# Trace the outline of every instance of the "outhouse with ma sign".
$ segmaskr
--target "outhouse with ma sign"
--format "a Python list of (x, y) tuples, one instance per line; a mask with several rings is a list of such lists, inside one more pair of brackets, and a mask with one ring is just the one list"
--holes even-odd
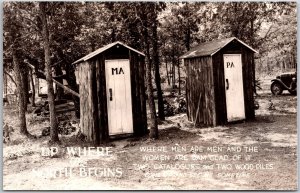
[(209, 126), (223, 125), (229, 122), (251, 119), (255, 117), (254, 101), (255, 77), (254, 53), (258, 52), (242, 41), (232, 36), (231, 38), (221, 39), (209, 42), (203, 43), (192, 49), (180, 57), (186, 67), (186, 88), (187, 110), (188, 119), (198, 125)]
[(146, 103), (144, 77), (145, 71), (144, 54), (120, 42), (114, 42), (94, 51), (73, 63), (77, 65), (80, 101), (80, 128), (87, 141), (93, 142), (97, 144), (106, 142), (111, 138), (116, 136), (127, 135), (139, 136), (144, 135), (147, 131)]

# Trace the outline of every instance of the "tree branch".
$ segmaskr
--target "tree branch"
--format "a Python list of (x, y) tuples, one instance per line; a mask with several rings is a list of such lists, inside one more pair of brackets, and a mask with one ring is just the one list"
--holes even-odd
[(13, 78), (7, 71), (8, 70), (3, 69), (5, 74), (8, 75), (8, 76), (15, 85), (17, 86), (17, 84)]
[[(58, 86), (62, 88), (66, 91), (70, 93), (75, 96), (79, 97), (80, 99), (80, 97), (79, 93), (78, 93), (66, 86), (62, 84), (53, 78), (52, 77), (53, 82)], [(26, 61), (26, 64), (31, 68), (32, 68), (34, 71), (35, 67)], [(43, 74), (44, 76), (45, 74), (42, 70), (38, 70), (38, 72)]]

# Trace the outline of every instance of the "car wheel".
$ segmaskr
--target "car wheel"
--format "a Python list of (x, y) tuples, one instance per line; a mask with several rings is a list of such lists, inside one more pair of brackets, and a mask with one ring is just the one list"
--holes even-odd
[(273, 94), (274, 95), (281, 95), (283, 91), (282, 86), (277, 82), (273, 82), (271, 86), (271, 91)]

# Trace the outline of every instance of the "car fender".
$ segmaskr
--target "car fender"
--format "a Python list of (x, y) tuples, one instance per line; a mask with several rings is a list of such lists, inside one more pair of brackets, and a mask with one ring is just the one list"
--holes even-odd
[(272, 84), (275, 82), (276, 82), (282, 85), (284, 88), (285, 89), (289, 90), (289, 87), (283, 83), (280, 79), (273, 79), (271, 80)]

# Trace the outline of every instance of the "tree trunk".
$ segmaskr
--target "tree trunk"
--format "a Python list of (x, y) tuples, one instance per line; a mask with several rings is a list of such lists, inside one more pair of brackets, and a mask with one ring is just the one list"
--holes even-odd
[(176, 66), (175, 62), (176, 63), (175, 59), (175, 55), (173, 55), (172, 58), (172, 88), (175, 88), (175, 83), (176, 79), (175, 75), (176, 77), (175, 70), (175, 64)]
[[(237, 27), (236, 23), (234, 23), (234, 26), (232, 34), (233, 33), (232, 35), (235, 37), (239, 38), (240, 39), (239, 35), (238, 26)], [(234, 6), (233, 4), (234, 8), (234, 14), (235, 12), (234, 17), (235, 18), (234, 21), (237, 21), (237, 15), (238, 11), (237, 6), (237, 2), (233, 2)]]
[(167, 57), (165, 57), (165, 61), (166, 73), (168, 85), (170, 86), (170, 79), (169, 75), (168, 64)]
[(171, 66), (172, 80), (172, 88), (175, 88), (175, 57), (174, 44), (172, 47), (172, 61)]
[(191, 50), (190, 49), (191, 35), (191, 31), (189, 27), (187, 27), (185, 35), (185, 42), (184, 43), (187, 51)]
[(26, 67), (22, 69), (21, 74), (22, 86), (24, 94), (24, 98), (23, 99), (25, 109), (27, 112), (27, 106), (29, 102), (30, 104), (29, 97), (29, 86), (28, 75), (28, 71), (27, 67)]
[(150, 129), (149, 138), (152, 139), (158, 139), (158, 129), (156, 115), (155, 105), (153, 93), (152, 76), (151, 70), (152, 68), (152, 63), (150, 55), (150, 50), (149, 43), (148, 38), (149, 40), (148, 25), (148, 21), (147, 14), (144, 19), (146, 20), (144, 24), (143, 34), (144, 40), (144, 47), (146, 54), (145, 62), (146, 64), (146, 83), (147, 89), (148, 103), (150, 111)]
[(177, 59), (178, 67), (178, 94), (181, 95), (181, 87), (180, 89), (181, 85), (180, 82), (181, 80), (180, 75), (181, 77), (180, 72), (180, 63), (179, 59)]
[[(58, 99), (58, 100), (63, 98), (64, 92), (64, 90), (60, 87), (56, 87), (56, 99)], [(63, 75), (63, 73), (61, 67), (58, 65), (54, 67), (55, 69), (55, 75), (58, 76)], [(63, 83), (63, 79), (60, 79), (56, 81), (60, 82), (62, 85)]]
[(18, 96), (19, 102), (18, 100), (19, 109), (19, 113), (20, 129), (20, 133), (24, 134), (28, 136), (29, 134), (26, 124), (26, 106), (24, 102), (25, 95), (24, 90), (22, 86), (23, 85), (22, 83), (21, 72), (19, 62), (16, 51), (15, 44), (12, 44), (12, 54), (14, 67), (16, 79)]
[(32, 103), (32, 107), (35, 107), (35, 88), (33, 76), (33, 71), (32, 73), (33, 69), (30, 69), (30, 78), (32, 93), (32, 97), (31, 95), (32, 100), (31, 105)]
[(4, 96), (2, 96), (6, 98), (7, 90), (8, 90), (7, 87), (8, 87), (7, 83), (8, 85), (7, 81), (8, 77), (5, 72), (5, 69), (2, 70), (4, 71), (3, 78), (3, 92)]
[(254, 38), (255, 34), (254, 33), (254, 29), (255, 15), (254, 16), (255, 12), (255, 7), (252, 6), (252, 3), (249, 3), (249, 9), (251, 12), (250, 11), (251, 16), (250, 23), (250, 44), (253, 48), (254, 46), (254, 41), (255, 43)]
[(46, 7), (46, 2), (39, 2), (40, 14), (40, 16), (42, 24), (42, 34), (44, 47), (45, 67), (46, 78), (48, 89), (48, 99), (50, 115), (50, 128), (51, 126), (50, 133), (50, 142), (54, 143), (59, 141), (58, 134), (58, 121), (56, 117), (56, 114), (54, 102), (55, 98), (54, 93), (52, 76), (51, 72), (50, 59), (50, 51), (49, 34), (47, 21), (46, 14), (45, 15), (46, 11), (45, 5)]
[(150, 111), (150, 130), (149, 137), (152, 139), (158, 139), (158, 129), (156, 115), (155, 105), (153, 93), (152, 79), (151, 68), (151, 60), (148, 53), (146, 56), (145, 62), (146, 64), (146, 81), (147, 89), (148, 103)]
[[(79, 87), (76, 82), (76, 79), (74, 67), (70, 65), (67, 65), (66, 68), (66, 74), (68, 74), (68, 75), (66, 79), (68, 84), (71, 89), (78, 93), (79, 93)], [(73, 95), (72, 94), (72, 99), (74, 103), (75, 108), (76, 110), (75, 109), (75, 114), (77, 118), (80, 118), (80, 102), (79, 98)]]
[(297, 54), (295, 47), (293, 50), (294, 50), (293, 53), (295, 54), (292, 54), (293, 61), (293, 65), (296, 70), (297, 70), (297, 57), (295, 57)]
[(30, 136), (30, 135), (27, 129), (26, 120), (26, 110), (24, 104), (24, 90), (22, 86), (22, 78), (20, 65), (17, 50), (18, 47), (19, 49), (18, 41), (16, 40), (19, 34), (17, 25), (15, 25), (16, 18), (11, 16), (15, 14), (12, 8), (12, 13), (9, 14), (9, 18), (8, 18), (11, 41), (11, 50), (15, 75), (16, 84), (17, 86), (16, 90), (18, 95), (18, 104), (20, 128), (20, 133), (26, 135), (26, 136)]
[(176, 64), (175, 57), (175, 45), (174, 45), (176, 41), (175, 39), (175, 35), (173, 30), (172, 37), (173, 35), (172, 39), (173, 37), (172, 50), (172, 87), (174, 90), (175, 86), (175, 80), (176, 82), (175, 75), (175, 62)]
[(116, 35), (115, 28), (113, 27), (111, 35), (111, 42), (115, 42), (116, 40)]
[(160, 119), (161, 120), (165, 120), (164, 109), (163, 97), (162, 93), (161, 84), (161, 79), (159, 69), (159, 62), (160, 64), (159, 57), (158, 43), (157, 28), (157, 22), (156, 18), (155, 18), (152, 25), (152, 47), (153, 45), (152, 53), (154, 66), (155, 72), (155, 81), (157, 90), (158, 106), (158, 116)]

